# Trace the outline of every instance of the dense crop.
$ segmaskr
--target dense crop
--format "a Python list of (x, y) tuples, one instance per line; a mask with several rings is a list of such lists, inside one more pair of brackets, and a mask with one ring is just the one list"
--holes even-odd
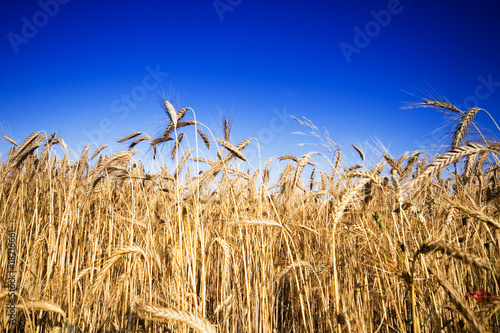
[[(313, 151), (300, 157), (284, 156), (267, 162), (264, 169), (248, 171), (245, 149), (254, 139), (231, 143), (227, 120), (223, 137), (215, 139), (197, 121), (184, 119), (192, 113), (188, 108), (177, 111), (165, 101), (170, 123), (158, 139), (138, 131), (122, 139), (130, 149), (107, 156), (105, 147), (86, 146), (78, 161), (70, 161), (68, 152), (61, 158), (54, 152), (57, 144), (65, 151), (63, 139), (36, 131), (21, 144), (4, 136), (13, 146), (8, 159), (0, 165), (0, 226), (2, 234), (0, 265), (0, 301), (4, 307), (0, 321), (2, 330), (92, 332), (324, 332), (455, 332), (462, 330), (481, 332), (500, 330), (498, 272), (500, 209), (499, 145), (484, 139), (480, 142), (463, 142), (479, 108), (462, 111), (448, 103), (429, 101), (422, 103), (457, 115), (460, 119), (452, 136), (449, 150), (431, 159), (422, 152), (408, 152), (399, 157), (383, 156), (373, 168), (343, 166), (341, 150), (333, 150), (329, 169), (312, 168), (314, 157), (326, 156)], [(152, 150), (151, 158), (159, 158), (158, 146), (172, 147), (170, 157), (177, 162), (175, 168), (149, 172), (135, 156), (140, 145)], [(9, 232), (12, 228), (15, 241), (16, 324), (9, 324), (8, 306), (13, 298), (9, 293)], [(194, 129), (193, 148), (186, 143), (188, 129)], [(270, 176), (273, 163), (282, 167), (279, 177)], [(357, 146), (353, 147), (364, 161), (365, 153)], [(217, 151), (215, 159), (208, 159), (210, 149)]]

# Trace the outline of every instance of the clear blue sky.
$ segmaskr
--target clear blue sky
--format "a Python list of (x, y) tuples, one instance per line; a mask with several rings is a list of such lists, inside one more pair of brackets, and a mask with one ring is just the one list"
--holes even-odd
[[(432, 88), (462, 108), (477, 102), (500, 121), (500, 67), (499, 63), (500, 3), (493, 1), (328, 1), (187, 0), (183, 1), (107, 1), (53, 0), (49, 1), (3, 0), (0, 4), (0, 131), (21, 142), (33, 131), (58, 132), (75, 152), (91, 141), (121, 149), (116, 140), (134, 131), (144, 131), (154, 136), (164, 127), (165, 115), (157, 101), (164, 94), (172, 98), (176, 107), (192, 107), (200, 120), (220, 134), (221, 110), (233, 120), (232, 141), (236, 143), (248, 137), (260, 137), (265, 156), (296, 152), (295, 143), (316, 140), (291, 134), (304, 129), (289, 119), (276, 116), (276, 112), (308, 117), (318, 126), (325, 126), (334, 141), (349, 149), (350, 142), (363, 147), (377, 138), (395, 155), (430, 144), (441, 144), (440, 135), (428, 135), (443, 123), (442, 115), (430, 109), (401, 110), (405, 102), (416, 102)], [(0, 151), (4, 161), (11, 144), (1, 140)], [(491, 128), (486, 118), (481, 116), (477, 119)], [(404, 91), (416, 93), (416, 97)]]

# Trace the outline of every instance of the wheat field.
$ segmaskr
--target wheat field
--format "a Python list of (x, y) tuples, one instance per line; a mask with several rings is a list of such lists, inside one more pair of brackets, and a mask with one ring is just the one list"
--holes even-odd
[[(195, 119), (192, 108), (177, 110), (166, 100), (164, 106), (170, 122), (157, 139), (138, 131), (119, 140), (125, 147), (122, 151), (107, 155), (107, 146), (87, 145), (77, 160), (71, 160), (63, 138), (36, 131), (21, 143), (4, 135), (13, 148), (0, 166), (1, 249), (0, 264), (1, 330), (17, 332), (496, 332), (500, 331), (498, 271), (500, 212), (499, 145), (483, 136), (480, 140), (466, 141), (479, 108), (462, 111), (446, 101), (427, 100), (419, 104), (432, 107), (458, 118), (448, 149), (436, 155), (410, 151), (400, 156), (383, 155), (371, 169), (342, 162), (342, 149), (330, 149), (328, 153), (312, 151), (302, 156), (285, 155), (264, 161), (262, 170), (249, 167), (244, 148), (257, 143), (252, 138), (232, 143), (228, 121), (219, 139)], [(159, 163), (158, 171), (151, 172), (137, 156), (140, 150), (151, 160), (173, 159), (174, 169)], [(317, 167), (315, 158), (327, 160), (328, 168)], [(367, 152), (354, 145), (361, 161)], [(297, 119), (304, 127), (313, 124)]]

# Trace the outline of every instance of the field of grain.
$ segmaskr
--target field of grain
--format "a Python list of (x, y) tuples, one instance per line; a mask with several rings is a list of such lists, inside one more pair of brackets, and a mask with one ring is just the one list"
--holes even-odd
[[(164, 105), (170, 121), (163, 134), (156, 139), (138, 131), (122, 139), (125, 151), (106, 155), (107, 147), (86, 146), (77, 162), (55, 152), (65, 150), (64, 139), (37, 131), (20, 144), (5, 136), (13, 147), (0, 166), (0, 224), (2, 236), (0, 262), (1, 330), (35, 332), (462, 332), (500, 331), (498, 271), (500, 212), (499, 145), (485, 137), (469, 143), (468, 133), (480, 108), (461, 111), (449, 103), (429, 100), (420, 104), (454, 115), (458, 122), (448, 141), (452, 144), (437, 156), (417, 151), (398, 156), (383, 155), (372, 169), (344, 164), (341, 151), (324, 138), (324, 147), (301, 156), (282, 156), (262, 162), (262, 170), (252, 170), (246, 162), (245, 147), (256, 143), (254, 138), (232, 143), (228, 122), (220, 139), (195, 120), (193, 110), (187, 108), (176, 111), (168, 101)], [(138, 158), (137, 149), (149, 153), (148, 159), (173, 158), (176, 168), (161, 167), (158, 172), (149, 172)], [(329, 168), (318, 168), (314, 159), (328, 162)], [(360, 162), (367, 153), (355, 146)]]

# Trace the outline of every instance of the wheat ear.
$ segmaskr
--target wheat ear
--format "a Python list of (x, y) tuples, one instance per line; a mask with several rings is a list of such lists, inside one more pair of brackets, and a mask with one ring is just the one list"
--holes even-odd
[(52, 302), (39, 300), (27, 300), (18, 305), (17, 303), (16, 308), (18, 308), (27, 311), (39, 310), (44, 311), (54, 312), (59, 314), (64, 318), (62, 319), (66, 319), (66, 313), (62, 310), (60, 306)]
[(359, 155), (363, 162), (365, 159), (365, 155), (363, 151), (358, 147), (356, 145), (352, 144), (352, 147), (357, 151)]
[(174, 172), (174, 177), (176, 178), (178, 174), (184, 165), (187, 159), (190, 155), (192, 152), (194, 148), (190, 148), (189, 150), (185, 152), (178, 164)]
[[(187, 325), (191, 328), (196, 330), (201, 333), (217, 333), (216, 327), (212, 324), (206, 319), (202, 317), (191, 312), (184, 311), (171, 308), (165, 308), (157, 306), (147, 304), (137, 305), (137, 310), (141, 312), (145, 312), (150, 314), (154, 319), (167, 320), (171, 320), (181, 322)], [(139, 315), (144, 319), (150, 319), (146, 316)]]
[(463, 114), (464, 112), (459, 109), (452, 104), (448, 102), (444, 102), (435, 100), (427, 100), (422, 103), (421, 104), (421, 105), (426, 106), (433, 106), (439, 108), (445, 109), (458, 113)]
[(411, 186), (416, 186), (424, 182), (442, 170), (446, 166), (457, 161), (466, 156), (480, 153), (486, 150), (487, 148), (481, 145), (473, 143), (469, 143), (464, 146), (460, 146), (442, 155), (435, 159), (432, 163), (428, 165), (424, 172), (420, 175), (412, 180), (408, 185)]
[(245, 155), (236, 147), (229, 142), (225, 140), (222, 140), (218, 139), (217, 141), (225, 148), (238, 157), (244, 161), (247, 161)]
[(133, 138), (134, 138), (142, 134), (141, 132), (135, 132), (122, 138), (117, 141), (117, 142), (121, 143)]
[(452, 145), (452, 149), (456, 148), (459, 146), (462, 139), (465, 134), (467, 128), (472, 122), (475, 116), (480, 109), (476, 107), (473, 107), (466, 111), (461, 120), (455, 131)]
[(417, 254), (423, 254), (435, 252), (440, 252), (454, 257), (468, 264), (471, 264), (483, 269), (490, 269), (489, 263), (485, 260), (476, 256), (462, 251), (457, 247), (451, 244), (447, 244), (443, 242), (437, 241), (425, 241), (420, 247)]
[(175, 109), (171, 103), (167, 100), (165, 100), (164, 103), (163, 102), (166, 111), (174, 128), (178, 127), (177, 126), (178, 119), (177, 117), (177, 113), (175, 110)]
[(19, 144), (14, 140), (4, 134), (3, 137), (6, 140), (17, 147), (19, 147)]
[(180, 134), (177, 138), (173, 148), (171, 152), (171, 159), (174, 159), (175, 156), (182, 140), (184, 135), (184, 133), (180, 133)]
[(200, 130), (198, 129), (197, 131), (200, 136), (202, 139), (207, 149), (210, 149), (210, 141), (208, 137)]
[(122, 257), (130, 253), (135, 254), (140, 254), (145, 257), (144, 251), (140, 247), (133, 245), (118, 248), (104, 264), (100, 271), (98, 272), (97, 277), (93, 285), (94, 293), (100, 288), (106, 277), (108, 273), (116, 262)]
[(104, 149), (109, 146), (107, 144), (103, 144), (105, 145), (100, 146), (92, 155), (90, 159), (92, 160), (93, 159)]

